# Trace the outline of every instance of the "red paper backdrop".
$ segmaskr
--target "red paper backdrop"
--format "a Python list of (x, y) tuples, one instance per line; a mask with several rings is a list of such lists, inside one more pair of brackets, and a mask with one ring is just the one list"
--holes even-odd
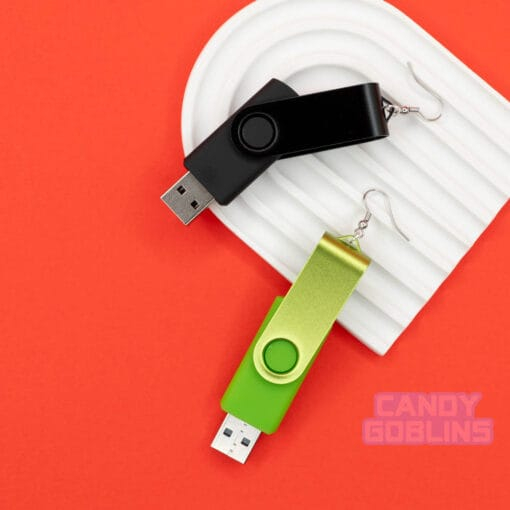
[[(510, 211), (507, 207), (386, 358), (376, 356), (337, 326), (278, 434), (262, 439), (244, 468), (208, 448), (223, 415), (218, 406), (222, 392), (274, 297), (285, 293), (289, 284), (207, 212), (189, 229), (177, 223), (157, 198), (183, 171), (179, 113), (187, 76), (203, 45), (218, 27), (247, 1), (238, 0), (85, 2), (16, 0), (4, 3), (0, 20), (0, 186), (0, 509), (5, 510), (219, 508), (223, 509), (294, 508), (424, 508), (508, 509), (509, 408), (509, 248)], [(372, 414), (373, 393), (385, 391), (481, 391), (484, 395), (477, 415), (495, 418), (495, 443), (488, 447), (367, 447), (361, 441), (361, 421)], [(510, 93), (508, 20), (510, 5), (506, 0), (391, 0), (508, 98)]]

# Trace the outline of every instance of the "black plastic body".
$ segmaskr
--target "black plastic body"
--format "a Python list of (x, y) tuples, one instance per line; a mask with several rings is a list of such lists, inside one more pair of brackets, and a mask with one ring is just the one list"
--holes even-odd
[[(233, 137), (241, 151), (265, 156), (272, 155), (282, 158), (290, 157), (368, 142), (389, 136), (388, 126), (382, 107), (382, 99), (379, 85), (373, 82), (360, 85), (327, 91), (245, 108), (235, 118), (233, 124)], [(274, 139), (266, 148), (252, 148), (243, 139), (239, 128), (247, 118), (268, 118), (267, 126), (276, 126)]]
[(184, 164), (189, 171), (207, 190), (220, 205), (227, 205), (270, 166), (279, 159), (312, 153), (377, 140), (388, 136), (389, 132), (382, 105), (382, 99), (378, 83), (370, 83), (308, 95), (300, 96), (283, 82), (273, 79), (186, 158)]
[[(240, 149), (232, 137), (232, 124), (238, 114), (234, 114), (208, 138), (200, 145), (185, 159), (184, 164), (188, 170), (207, 190), (219, 204), (226, 205), (230, 202), (256, 179), (280, 157), (280, 156), (252, 154)], [(255, 104), (264, 103), (299, 96), (294, 90), (281, 81), (273, 79), (266, 85), (242, 107), (240, 111)]]

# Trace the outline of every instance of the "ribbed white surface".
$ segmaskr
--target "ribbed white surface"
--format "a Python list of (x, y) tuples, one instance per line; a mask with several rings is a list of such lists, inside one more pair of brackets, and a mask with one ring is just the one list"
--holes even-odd
[(373, 143), (278, 162), (228, 207), (213, 206), (214, 213), (232, 230), (289, 280), (293, 281), (325, 230), (340, 234), (351, 233), (364, 214), (361, 197), (364, 191), (374, 187), (388, 192), (402, 229), (411, 237), (411, 243), (404, 242), (393, 229), (376, 196), (372, 202), (375, 217), (361, 246), (374, 262), (338, 319), (342, 325), (377, 353), (384, 354), (439, 287), (505, 203), (510, 191), (510, 109), (506, 101), (401, 12), (379, 0), (258, 0), (233, 17), (213, 37), (198, 60), (189, 81), (183, 108), (182, 128), (185, 152), (188, 153), (271, 78), (281, 79), (302, 94), (369, 81), (379, 82), (385, 93), (403, 103), (422, 106), (424, 111), (436, 114), (436, 103), (414, 82), (404, 63), (411, 60), (417, 73), (443, 97), (446, 104), (442, 120), (428, 124), (413, 116), (394, 118), (390, 123), (391, 138)]

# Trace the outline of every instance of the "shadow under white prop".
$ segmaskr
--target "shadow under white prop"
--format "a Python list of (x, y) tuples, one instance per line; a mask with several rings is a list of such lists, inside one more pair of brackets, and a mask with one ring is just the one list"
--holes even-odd
[(188, 82), (182, 113), (182, 131), (185, 154), (190, 152), (272, 77), (282, 80), (302, 94), (371, 81), (379, 82), (384, 93), (400, 102), (420, 106), (429, 116), (437, 112), (437, 104), (413, 79), (405, 63), (412, 62), (416, 73), (444, 98), (443, 118), (433, 123), (424, 122), (416, 116), (402, 116), (390, 120), (390, 138), (381, 141), (278, 162), (228, 207), (211, 207), (218, 218), (284, 276), (293, 282), (325, 230), (340, 234), (351, 234), (364, 211), (362, 194), (373, 187), (389, 194), (399, 223), (412, 240), (408, 244), (394, 230), (381, 202), (373, 201), (374, 218), (361, 248), (374, 262), (339, 317), (339, 323), (375, 352), (384, 355), (463, 257), (506, 202), (510, 191), (510, 111), (508, 102), (400, 11), (380, 0), (258, 0), (235, 15), (212, 38), (199, 57)]

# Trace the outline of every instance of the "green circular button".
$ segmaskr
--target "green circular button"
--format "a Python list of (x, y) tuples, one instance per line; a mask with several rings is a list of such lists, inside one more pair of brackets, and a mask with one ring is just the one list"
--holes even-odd
[(264, 361), (267, 368), (274, 373), (279, 374), (285, 374), (294, 369), (298, 361), (299, 354), (295, 345), (287, 339), (277, 339), (270, 342), (265, 348), (263, 354)]

